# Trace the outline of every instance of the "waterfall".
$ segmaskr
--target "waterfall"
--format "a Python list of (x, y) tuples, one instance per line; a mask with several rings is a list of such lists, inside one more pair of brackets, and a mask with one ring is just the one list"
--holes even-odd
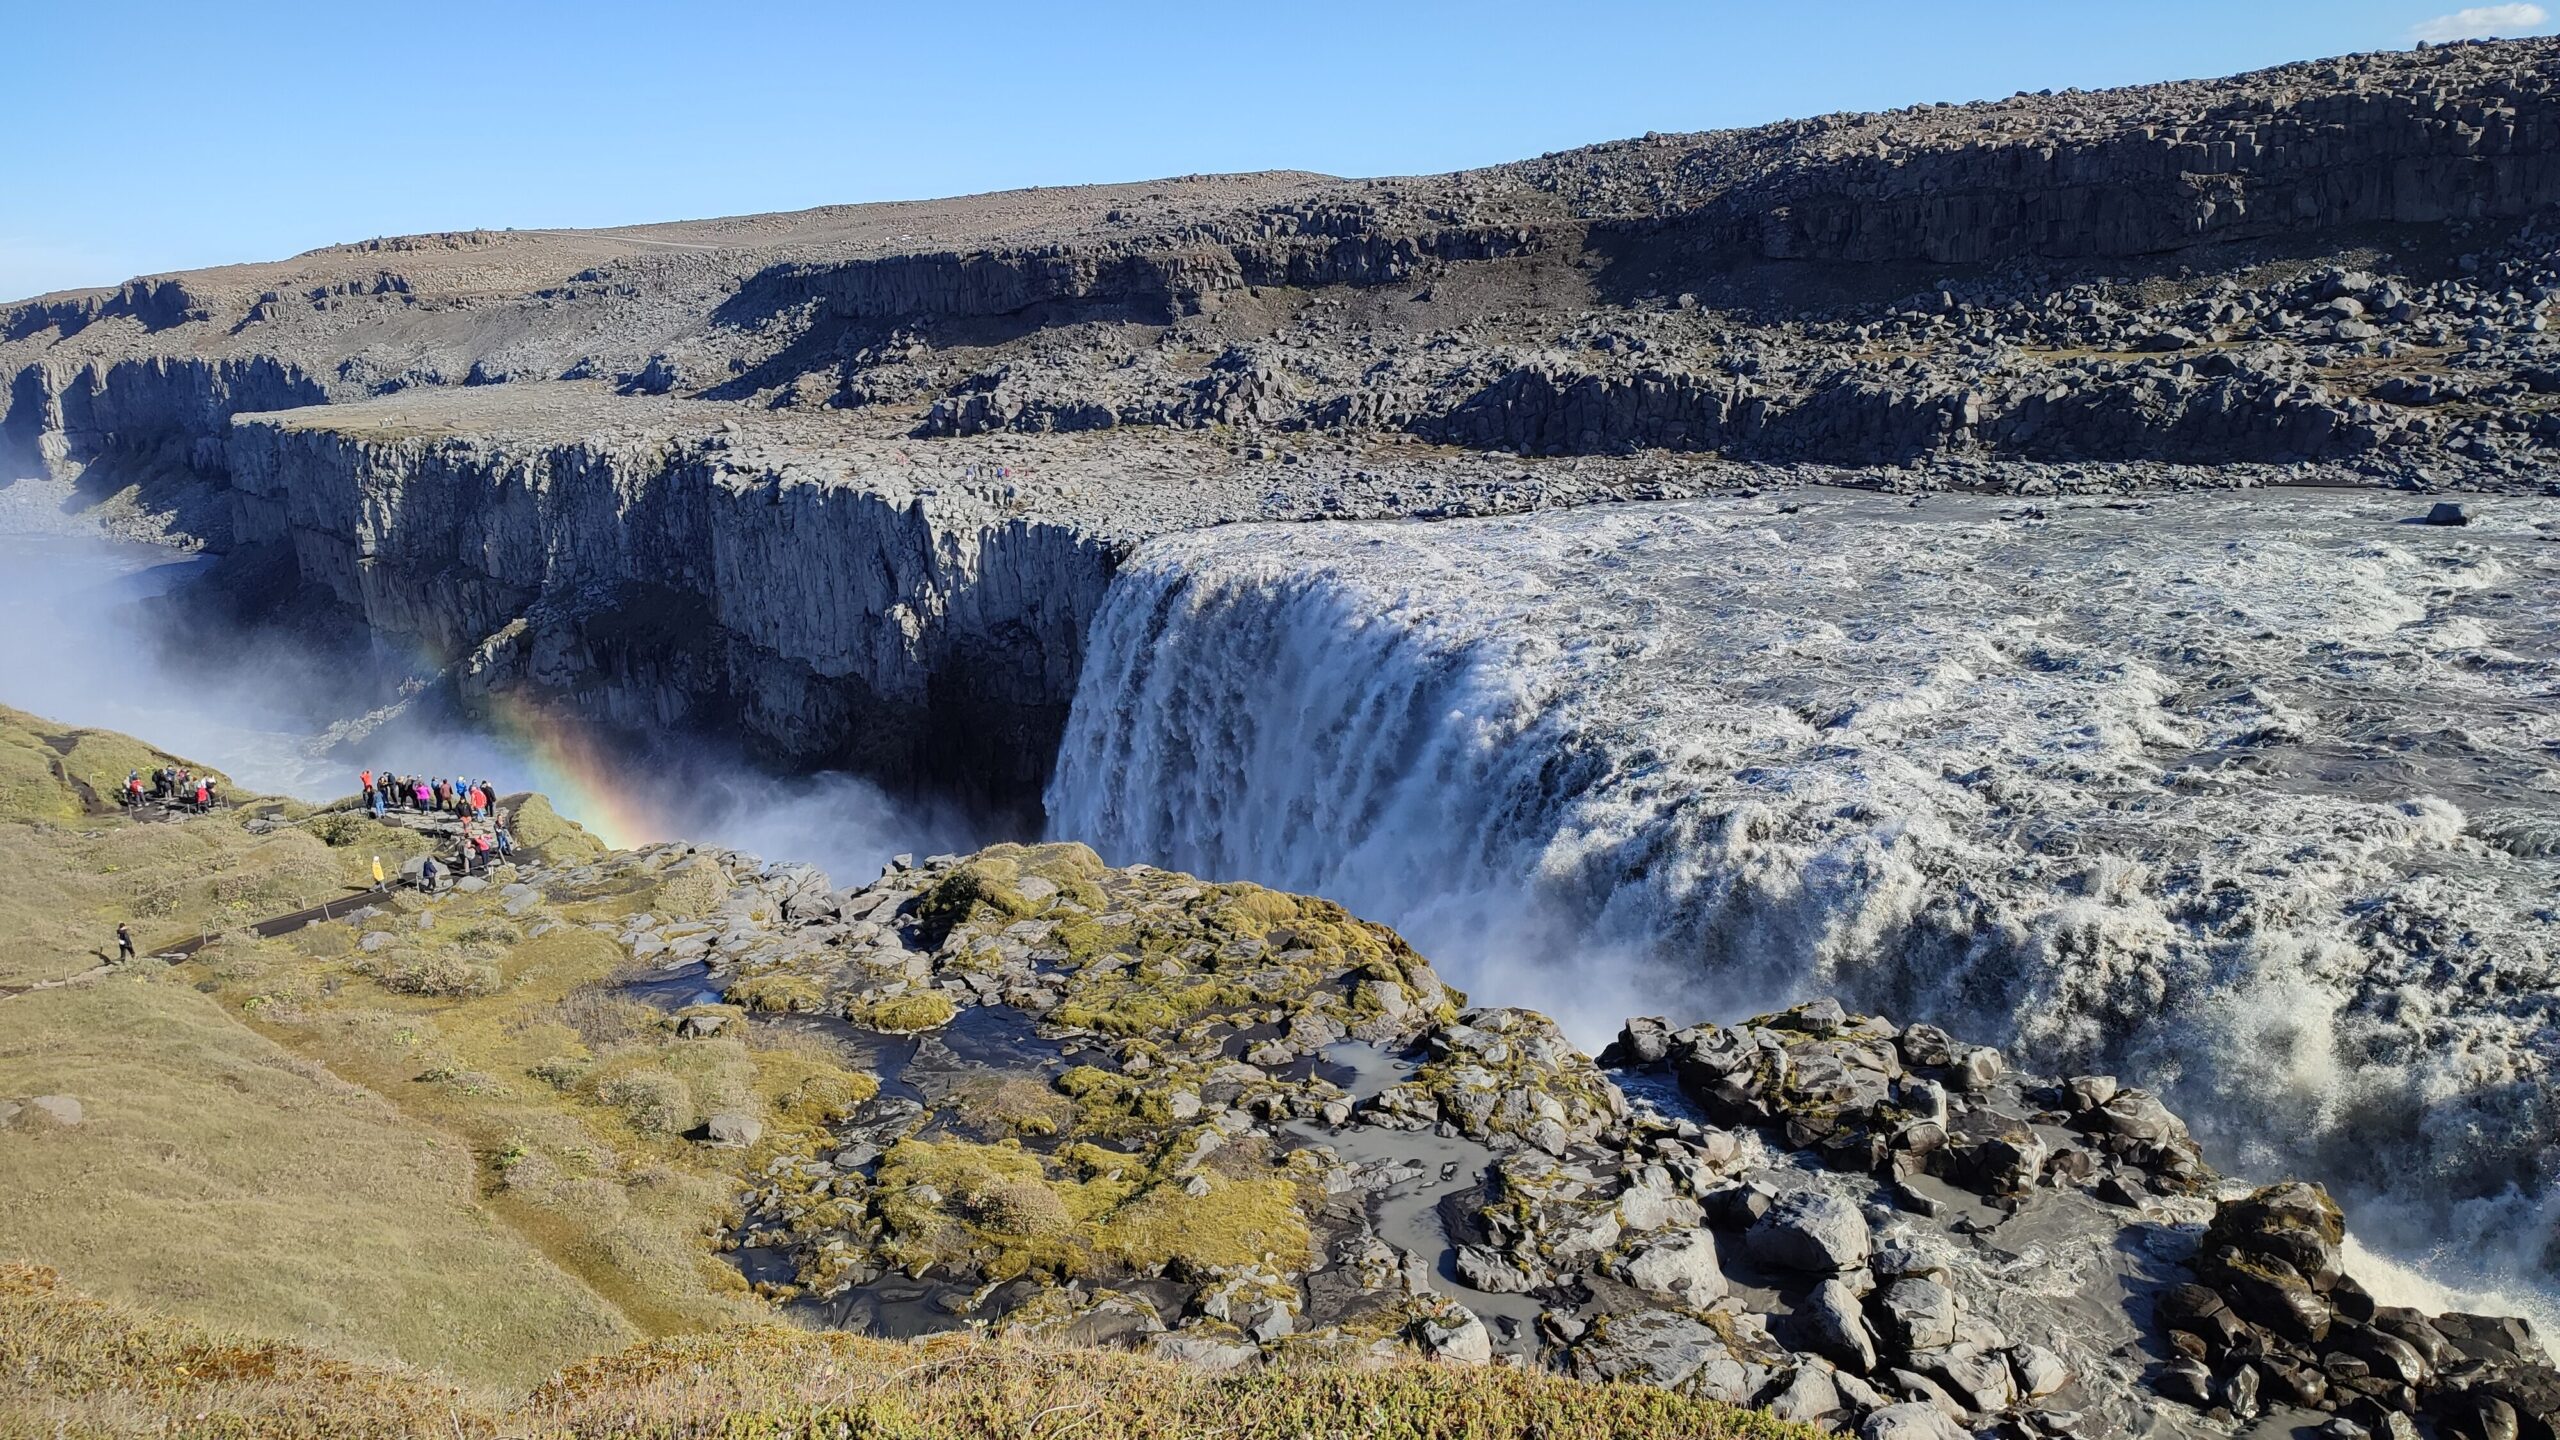
[[(1144, 546), (1115, 581), (1089, 636), (1086, 665), (1049, 793), (1051, 827), (1119, 861), (1325, 894), (1401, 929), (1479, 999), (1549, 1008), (1588, 1046), (1630, 1014), (1741, 1016), (1819, 992), (2010, 1047), (2030, 1065), (2116, 1070), (2166, 1093), (2239, 1173), (2307, 1173), (2375, 1201), (2367, 1232), (2407, 1250), (2444, 1245), (2452, 1271), (2549, 1275), (2560, 1115), (2543, 1076), (2560, 1047), (2560, 642), (2541, 606), (2556, 566), (2531, 531), (2459, 539), (2385, 529), (2390, 501), (2181, 498), (2175, 518), (2092, 505), (2012, 515), (1993, 502), (1684, 503), (1494, 521), (1236, 528)], [(2505, 1257), (2452, 1264), (2466, 1234)]]

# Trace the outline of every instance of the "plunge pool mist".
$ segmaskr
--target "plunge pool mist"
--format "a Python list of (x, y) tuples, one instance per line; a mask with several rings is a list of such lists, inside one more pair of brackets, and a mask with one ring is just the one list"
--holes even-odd
[(817, 863), (841, 886), (867, 882), (891, 855), (972, 849), (993, 839), (957, 810), (902, 803), (866, 781), (835, 771), (781, 777), (704, 737), (675, 737), (638, 752), (560, 721), (508, 734), (441, 706), (435, 677), (303, 639), (212, 624), (165, 596), (204, 574), (212, 559), (105, 536), (72, 512), (68, 486), (24, 479), (0, 487), (0, 702), (66, 724), (115, 729), (222, 770), (247, 789), (315, 802), (354, 794), (360, 769), (489, 778), (501, 788), (545, 791), (564, 813), (617, 846), (680, 838), (744, 850), (770, 860)]

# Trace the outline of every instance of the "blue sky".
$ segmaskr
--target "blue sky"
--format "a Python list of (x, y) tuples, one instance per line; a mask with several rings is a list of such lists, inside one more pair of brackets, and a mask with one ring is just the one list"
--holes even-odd
[(380, 0), (364, 5), (0, 0), (0, 298), (291, 252), (381, 234), (468, 227), (601, 225), (1216, 170), (1303, 168), (1348, 175), (1425, 172), (1488, 163), (1651, 130), (1709, 129), (1828, 111), (2198, 76), (2463, 32), (2540, 33), (2553, 25), (2535, 4), (2462, 8), (2443, 0), (1804, 0), (1751, 4), (1386, 0), (1245, 5), (1114, 0), (1085, 4), (568, 3)]

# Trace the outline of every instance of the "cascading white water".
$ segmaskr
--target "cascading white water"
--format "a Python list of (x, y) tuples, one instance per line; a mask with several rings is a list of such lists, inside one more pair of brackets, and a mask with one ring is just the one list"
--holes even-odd
[(1132, 558), (1098, 619), (1048, 804), (1054, 829), (1130, 859), (1320, 892), (1395, 925), (1487, 999), (1545, 1006), (1594, 1043), (1628, 1013), (1731, 1017), (1817, 992), (1962, 1028), (2056, 1071), (2115, 1067), (2169, 1092), (2232, 1168), (2308, 1173), (2365, 1197), (2364, 1232), (2453, 1282), (2550, 1283), (2560, 1134), (2547, 1068), (2560, 1049), (2560, 616), (2560, 503), (2500, 500), (2469, 530), (2404, 528), (2392, 499), (2329, 493), (2185, 498), (2140, 505), (1824, 497), (1657, 506), (1433, 525), (1250, 527), (1158, 539)]

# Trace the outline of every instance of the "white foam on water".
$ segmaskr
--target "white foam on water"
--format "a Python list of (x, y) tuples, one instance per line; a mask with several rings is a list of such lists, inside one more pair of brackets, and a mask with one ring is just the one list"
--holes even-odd
[[(1150, 541), (1123, 571), (1098, 619), (1048, 804), (1055, 833), (1094, 841), (1108, 856), (1321, 892), (1404, 929), (1463, 986), (1554, 1012), (1587, 1045), (1632, 1013), (1733, 1017), (1816, 993), (1961, 1028), (2051, 1071), (2113, 1069), (2165, 1091), (2239, 1174), (2309, 1173), (2353, 1198), (2360, 1233), (2449, 1282), (2548, 1293), (2560, 1119), (2546, 1075), (2560, 1044), (2560, 615), (2560, 503), (2502, 499), (2468, 530), (2408, 528), (2390, 496), (2300, 493), (2191, 497), (2120, 507), (1854, 496), (1675, 504), (1436, 524), (1241, 527)], [(2496, 1250), (2438, 1244), (2463, 1216), (2514, 1239)]]

